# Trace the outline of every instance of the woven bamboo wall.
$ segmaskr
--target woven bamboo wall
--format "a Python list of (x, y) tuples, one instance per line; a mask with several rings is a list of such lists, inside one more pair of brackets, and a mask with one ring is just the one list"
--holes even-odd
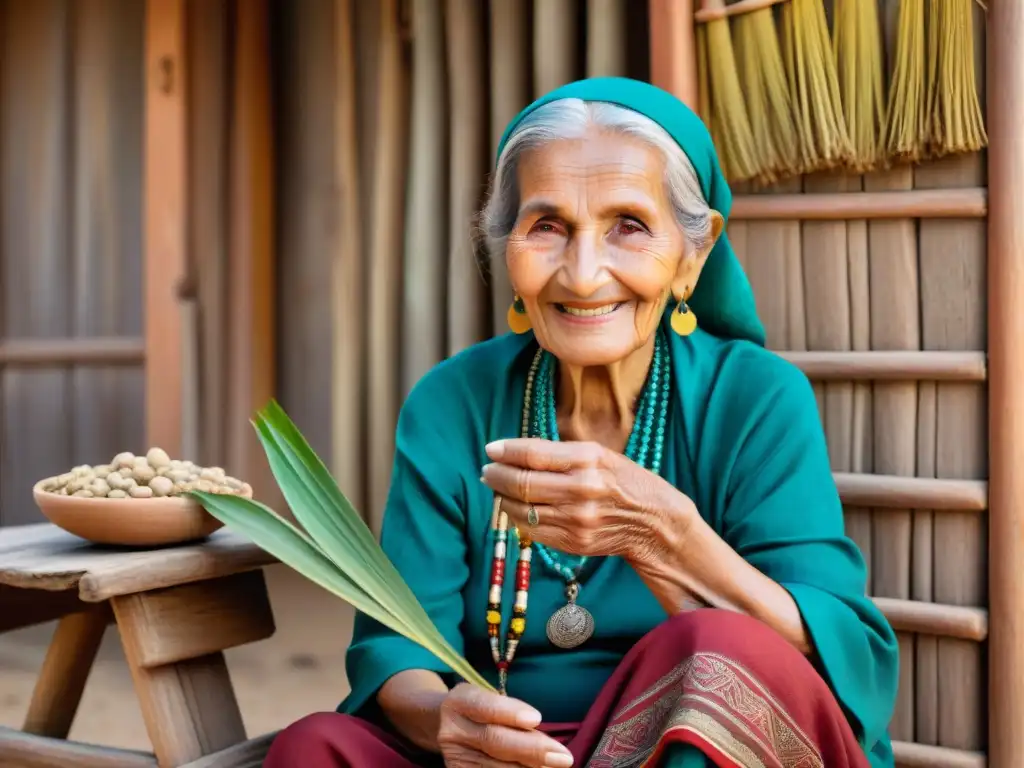
[(116, 368), (53, 362), (74, 356), (74, 347), (96, 337), (122, 337), (128, 342), (142, 334), (141, 226), (144, 4), (129, 0), (0, 0), (0, 357), (0, 525), (41, 521), (30, 494), (33, 482), (79, 463), (95, 461), (142, 442), (142, 387), (141, 354), (132, 365)]

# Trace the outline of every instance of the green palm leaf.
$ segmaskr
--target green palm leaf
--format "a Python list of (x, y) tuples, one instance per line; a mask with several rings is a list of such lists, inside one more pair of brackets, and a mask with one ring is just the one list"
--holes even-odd
[(261, 503), (241, 497), (197, 492), (193, 494), (210, 514), (310, 580), (350, 603), (353, 607), (428, 650), (466, 681), (490, 690), (492, 686), (451, 646), (434, 624), (326, 468), (281, 407), (274, 401), (258, 413), (253, 423), (279, 488), (303, 531)]
[[(383, 552), (356, 510), (344, 496), (325, 467), (280, 407), (275, 404), (259, 413), (256, 428), (270, 461), (272, 470), (290, 507), (303, 526), (323, 548), (325, 554), (341, 568), (347, 562), (365, 562), (374, 575), (361, 583), (374, 598), (381, 601), (392, 600), (412, 626), (424, 626), (436, 632), (428, 616), (402, 578)], [(294, 475), (295, 482), (281, 480)]]

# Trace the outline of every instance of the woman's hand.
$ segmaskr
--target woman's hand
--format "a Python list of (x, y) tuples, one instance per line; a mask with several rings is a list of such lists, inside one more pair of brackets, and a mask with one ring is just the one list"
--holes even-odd
[[(573, 555), (618, 555), (630, 563), (669, 615), (705, 606), (745, 613), (767, 623), (806, 655), (811, 645), (795, 602), (787, 590), (752, 566), (702, 519), (691, 500), (667, 482), (621, 455), (593, 443), (556, 442), (537, 439), (509, 439), (487, 445), (487, 452), (493, 463), (484, 467), (483, 480), (502, 500), (502, 508), (516, 526), (536, 541)], [(536, 511), (531, 526), (530, 506)]]
[[(501, 440), (487, 446), (487, 453), (492, 462), (483, 468), (483, 481), (502, 498), (502, 508), (516, 527), (535, 541), (573, 555), (620, 556), (635, 566), (657, 562), (669, 550), (678, 553), (696, 510), (689, 498), (658, 476), (616, 452), (592, 442), (560, 442), (529, 438)], [(531, 520), (531, 505), (536, 515)]]
[(438, 743), (447, 768), (568, 768), (574, 764), (571, 755), (563, 745), (535, 729), (541, 722), (540, 713), (522, 701), (505, 697), (465, 684), (460, 684), (451, 690), (442, 703)]

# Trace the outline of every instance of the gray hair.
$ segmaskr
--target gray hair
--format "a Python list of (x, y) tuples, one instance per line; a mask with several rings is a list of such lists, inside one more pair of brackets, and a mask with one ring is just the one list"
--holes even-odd
[(692, 164), (680, 147), (662, 127), (649, 118), (632, 110), (604, 102), (587, 102), (573, 97), (554, 101), (539, 108), (523, 119), (507, 142), (499, 158), (488, 198), (480, 216), (481, 236), (488, 255), (492, 261), (504, 258), (506, 243), (518, 215), (519, 197), (517, 165), (525, 152), (553, 141), (582, 138), (589, 127), (594, 126), (639, 139), (662, 153), (666, 166), (665, 179), (667, 195), (675, 212), (676, 219), (689, 245), (696, 248), (705, 248), (711, 235), (711, 213)]

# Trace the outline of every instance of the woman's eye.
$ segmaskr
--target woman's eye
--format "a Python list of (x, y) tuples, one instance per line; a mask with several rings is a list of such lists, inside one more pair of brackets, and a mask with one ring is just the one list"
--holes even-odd
[(559, 226), (555, 223), (550, 221), (540, 221), (533, 225), (531, 232), (545, 234), (557, 234), (560, 230)]
[(636, 220), (626, 218), (619, 221), (617, 228), (619, 233), (625, 235), (630, 235), (640, 233), (645, 231), (645, 228)]

